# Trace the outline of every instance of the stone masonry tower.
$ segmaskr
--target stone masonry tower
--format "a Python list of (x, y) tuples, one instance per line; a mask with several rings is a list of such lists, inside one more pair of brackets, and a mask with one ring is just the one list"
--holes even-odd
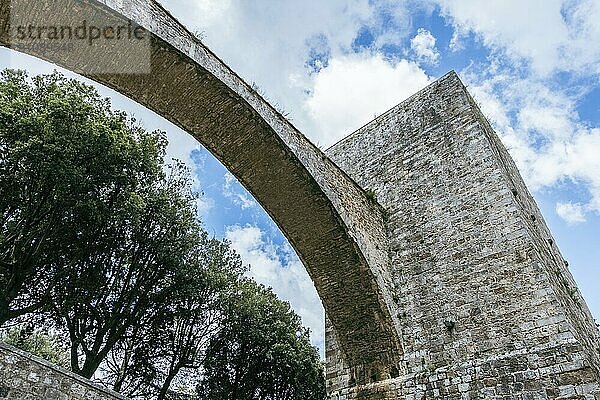
[(401, 344), (400, 362), (387, 379), (374, 378), (371, 383), (357, 384), (356, 371), (348, 367), (336, 343), (338, 339), (330, 326), (327, 330), (326, 347), (328, 392), (331, 399), (600, 399), (599, 331), (535, 203), (510, 156), (455, 73), (451, 72), (330, 148), (326, 153), (363, 188), (373, 190), (386, 213), (390, 247), (392, 286), (391, 313)]

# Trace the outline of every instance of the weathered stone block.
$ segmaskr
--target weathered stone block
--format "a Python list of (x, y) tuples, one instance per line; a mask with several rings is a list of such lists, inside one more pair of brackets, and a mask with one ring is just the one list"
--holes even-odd
[(126, 400), (123, 396), (104, 388), (70, 372), (51, 364), (46, 361), (0, 342), (0, 399), (21, 400), (88, 400), (92, 399), (103, 400)]

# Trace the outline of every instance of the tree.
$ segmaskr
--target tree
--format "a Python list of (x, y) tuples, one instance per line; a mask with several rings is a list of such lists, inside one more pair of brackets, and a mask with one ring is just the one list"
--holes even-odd
[(174, 272), (197, 247), (201, 234), (196, 209), (196, 199), (187, 170), (181, 163), (171, 164), (169, 174), (164, 171), (163, 160), (167, 143), (163, 132), (148, 133), (122, 112), (113, 111), (108, 100), (101, 99), (94, 89), (57, 73), (30, 79), (23, 72), (5, 71), (0, 76), (0, 149), (0, 205), (2, 230), (0, 241), (0, 323), (39, 310), (51, 313), (58, 325), (66, 328), (71, 344), (71, 367), (74, 372), (89, 378), (131, 326), (149, 317), (158, 306), (163, 304)]
[(29, 79), (25, 73), (7, 70), (0, 75), (0, 324), (28, 313), (48, 308), (52, 291), (62, 279), (77, 271), (87, 251), (112, 245), (98, 240), (100, 232), (108, 233), (103, 237), (110, 240), (108, 230), (119, 233), (117, 225), (105, 226), (114, 219), (113, 212), (125, 219), (127, 212), (143, 201), (139, 194), (141, 188), (149, 187), (162, 173), (162, 157), (166, 143), (164, 135), (146, 133), (123, 113), (111, 111), (109, 100), (101, 99), (94, 89), (56, 73)]
[(182, 264), (183, 268), (179, 269), (176, 278), (177, 291), (173, 294), (169, 312), (163, 324), (166, 328), (161, 332), (162, 358), (160, 363), (164, 366), (162, 387), (157, 399), (162, 400), (166, 398), (173, 381), (182, 371), (188, 372), (201, 368), (205, 353), (211, 338), (220, 330), (227, 311), (223, 306), (228, 303), (232, 288), (236, 286), (243, 270), (239, 256), (232, 251), (227, 244), (205, 237), (206, 243), (195, 252), (190, 262)]
[(240, 282), (239, 291), (231, 303), (222, 328), (212, 339), (204, 361), (202, 378), (199, 389), (200, 398), (207, 399), (256, 400), (293, 400), (324, 399), (326, 395), (323, 369), (315, 348), (310, 345), (308, 329), (302, 327), (300, 319), (290, 308), (289, 304), (279, 300), (271, 290), (258, 285), (251, 280)]
[(71, 367), (74, 372), (90, 378), (111, 350), (126, 334), (131, 327), (147, 323), (169, 303), (172, 295), (171, 283), (177, 270), (199, 245), (200, 228), (196, 217), (194, 197), (188, 187), (189, 181), (177, 165), (165, 179), (158, 177), (157, 181), (136, 191), (133, 198), (125, 199), (122, 205), (112, 205), (112, 210), (93, 240), (82, 247), (76, 273), (70, 274), (52, 292), (53, 313), (58, 323), (66, 325), (71, 341)]
[[(21, 319), (54, 321), (50, 331), (64, 333), (68, 341), (68, 360), (72, 371), (89, 378), (101, 367), (107, 384), (134, 397), (160, 400), (182, 396), (177, 387), (198, 388), (208, 398), (259, 399), (316, 399), (324, 397), (324, 380), (319, 358), (297, 316), (271, 292), (241, 277), (244, 271), (239, 258), (226, 243), (210, 238), (199, 223), (196, 198), (188, 171), (182, 163), (163, 164), (167, 141), (163, 132), (148, 133), (122, 112), (112, 110), (108, 100), (100, 98), (95, 89), (57, 73), (30, 78), (24, 72), (6, 71), (0, 73), (0, 324)], [(43, 341), (34, 350), (53, 348)]]
[(172, 391), (172, 384), (177, 379), (189, 386), (190, 372), (199, 369), (202, 365), (206, 348), (211, 337), (219, 330), (226, 311), (223, 307), (244, 270), (238, 255), (232, 251), (228, 244), (209, 237), (204, 231), (196, 248), (185, 261), (177, 268), (168, 297), (143, 324), (134, 324), (119, 348), (110, 353), (105, 372), (114, 388), (130, 397), (165, 399)]
[(13, 327), (5, 331), (1, 338), (6, 343), (14, 346), (24, 351), (28, 352), (64, 368), (68, 368), (69, 364), (69, 357), (68, 352), (61, 337), (57, 334), (34, 329), (33, 325), (26, 325)]

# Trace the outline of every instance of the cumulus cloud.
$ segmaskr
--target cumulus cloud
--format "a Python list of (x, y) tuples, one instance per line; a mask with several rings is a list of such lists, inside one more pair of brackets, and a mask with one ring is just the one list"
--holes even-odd
[(238, 184), (236, 179), (231, 173), (227, 172), (224, 176), (224, 180), (222, 193), (225, 197), (230, 199), (234, 204), (238, 206), (243, 210), (254, 207), (257, 205), (256, 201), (249, 195), (247, 191), (243, 190)]
[(518, 78), (509, 74), (498, 73), (492, 77), (481, 78), (473, 74), (465, 74), (469, 89), (479, 103), (485, 115), (489, 118), (513, 157), (530, 189), (550, 188), (565, 182), (577, 183), (588, 190), (590, 200), (584, 207), (600, 214), (600, 128), (590, 127), (580, 121), (576, 108), (577, 97), (554, 87), (551, 83), (533, 78)]
[(560, 202), (556, 204), (556, 212), (568, 225), (573, 225), (587, 221), (586, 220), (583, 206), (581, 204), (568, 202), (569, 203), (560, 203)]
[(423, 28), (419, 28), (416, 36), (411, 39), (411, 48), (416, 55), (418, 60), (431, 64), (436, 64), (438, 61), (440, 56), (438, 51), (436, 48), (436, 38), (427, 30)]
[(518, 0), (494, 0), (482, 2), (475, 0), (437, 0), (441, 7), (443, 14), (451, 21), (455, 28), (455, 33), (451, 45), (457, 46), (461, 37), (472, 31), (487, 46), (493, 50), (502, 51), (516, 62), (527, 61), (535, 73), (545, 75), (561, 70), (568, 71), (590, 71), (600, 72), (600, 26), (597, 22), (600, 18), (600, 2), (593, 0), (533, 0), (525, 2)]
[(313, 283), (306, 270), (294, 252), (288, 245), (276, 246), (259, 227), (249, 225), (243, 226), (235, 225), (227, 228), (226, 237), (231, 243), (232, 247), (239, 253), (244, 263), (250, 264), (249, 276), (253, 277), (257, 282), (272, 287), (280, 298), (289, 302), (293, 309), (302, 319), (303, 325), (309, 327), (311, 331), (311, 342), (320, 349), (322, 357), (324, 353), (324, 311)]
[(471, 34), (491, 50), (487, 60), (474, 62), (462, 72), (470, 91), (480, 103), (484, 112), (490, 119), (514, 158), (531, 190), (554, 187), (559, 184), (570, 183), (586, 188), (589, 195), (584, 204), (559, 203), (557, 212), (572, 223), (585, 221), (584, 210), (600, 212), (600, 129), (581, 121), (576, 108), (582, 96), (589, 90), (589, 83), (583, 83), (578, 89), (572, 82), (565, 88), (563, 80), (556, 79), (559, 73), (567, 73), (573, 79), (586, 78), (596, 82), (600, 73), (600, 26), (596, 23), (600, 17), (600, 2), (585, 0), (536, 0), (525, 3), (515, 0), (496, 0), (483, 3), (471, 0), (435, 0), (440, 4), (443, 16), (455, 27), (451, 47), (461, 46), (460, 40)]
[(380, 54), (361, 53), (337, 57), (331, 60), (328, 66), (320, 71), (314, 78), (314, 88), (306, 104), (309, 114), (319, 128), (319, 132), (314, 136), (318, 143), (327, 147), (342, 138), (424, 87), (430, 80), (423, 70), (416, 64), (405, 60), (390, 62)]
[(465, 48), (462, 39), (467, 34), (460, 29), (460, 27), (455, 25), (453, 34), (448, 45), (448, 47), (451, 51), (455, 52), (463, 50)]
[[(382, 0), (375, 2), (368, 0), (330, 0), (325, 2), (318, 0), (276, 2), (272, 1), (250, 2), (230, 0), (222, 4), (221, 0), (162, 0), (171, 11), (191, 29), (205, 32), (205, 43), (248, 82), (256, 82), (264, 92), (267, 99), (288, 114), (296, 127), (312, 140), (324, 144), (330, 144), (342, 134), (336, 133), (331, 137), (330, 128), (340, 119), (339, 115), (332, 115), (333, 121), (323, 121), (324, 111), (315, 110), (319, 100), (312, 99), (311, 93), (322, 90), (322, 79), (315, 79), (315, 74), (319, 74), (334, 62), (344, 62), (347, 54), (352, 53), (352, 46), (361, 28), (368, 31), (375, 37), (368, 51), (376, 51), (386, 45), (396, 45), (410, 34), (411, 26), (410, 10), (425, 7), (424, 3), (407, 0)], [(368, 120), (359, 117), (358, 124), (346, 124), (343, 129), (354, 129)], [(373, 77), (356, 76), (354, 86), (360, 85), (360, 80), (365, 79), (372, 83)], [(377, 107), (366, 111), (370, 117), (383, 111)], [(394, 101), (385, 103), (391, 106), (401, 100), (401, 96), (397, 96)], [(388, 95), (376, 94), (375, 103), (382, 102), (378, 99)], [(418, 86), (408, 82), (408, 90)], [(337, 92), (338, 99), (343, 98), (344, 92)], [(354, 107), (344, 114), (352, 114), (356, 111)], [(361, 97), (361, 105), (369, 104)], [(320, 115), (314, 119), (313, 111)], [(398, 78), (393, 76), (392, 81), (397, 82)], [(406, 6), (410, 1), (411, 9)], [(364, 96), (372, 95), (371, 91)], [(371, 55), (360, 56), (366, 58)]]

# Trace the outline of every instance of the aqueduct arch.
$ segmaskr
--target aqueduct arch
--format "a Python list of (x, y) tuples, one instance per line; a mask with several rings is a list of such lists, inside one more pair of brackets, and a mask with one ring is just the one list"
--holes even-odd
[[(50, 61), (112, 88), (152, 110), (191, 134), (222, 162), (253, 195), (271, 216), (294, 247), (314, 282), (329, 319), (335, 328), (342, 351), (350, 364), (382, 380), (397, 372), (396, 360), (400, 350), (385, 298), (389, 298), (384, 292), (389, 280), (386, 276), (388, 257), (382, 210), (365, 195), (364, 191), (337, 167), (269, 104), (154, 0), (128, 0), (79, 1), (75, 0), (18, 2), (27, 6), (26, 14), (33, 21), (45, 21), (50, 14), (59, 19), (62, 15), (76, 21), (102, 16), (107, 21), (117, 21), (126, 26), (130, 20), (150, 31), (150, 72), (140, 74), (94, 73), (81, 64), (79, 52), (55, 54), (51, 51), (16, 47), (9, 30), (11, 19), (11, 0), (1, 0), (0, 41), (2, 45)], [(99, 57), (112, 60), (122, 66), (127, 66), (129, 54), (96, 44), (91, 50)], [(137, 73), (137, 66), (133, 64), (128, 67)]]
[[(326, 336), (327, 382), (329, 398), (341, 400), (444, 399), (600, 399), (600, 332), (514, 162), (455, 73), (448, 74), (327, 150), (333, 162), (301, 134), (154, 0), (0, 0), (0, 44), (59, 64), (118, 91), (159, 114), (193, 135), (239, 179), (274, 219), (294, 247), (314, 281), (330, 321)], [(146, 74), (93, 73), (95, 60), (128, 67), (124, 71), (136, 71), (139, 66), (126, 49), (98, 45), (85, 47), (87, 65), (76, 52), (39, 51), (39, 47), (22, 47), (9, 33), (12, 2), (24, 5), (26, 17), (40, 22), (51, 16), (81, 21), (93, 15), (126, 24), (131, 20), (150, 31), (149, 52), (150, 67)], [(381, 206), (370, 200), (362, 188), (375, 188)]]

